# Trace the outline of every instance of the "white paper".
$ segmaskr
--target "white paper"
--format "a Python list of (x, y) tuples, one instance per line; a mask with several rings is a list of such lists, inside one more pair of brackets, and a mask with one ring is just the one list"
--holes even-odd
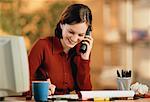
[(73, 99), (79, 99), (78, 95), (76, 94), (67, 94), (63, 95), (56, 95), (48, 96), (49, 100), (51, 98), (57, 98), (60, 99), (58, 98), (62, 99), (60, 98)]
[(104, 98), (114, 98), (119, 97), (117, 98), (122, 97), (132, 97), (136, 94), (135, 93), (134, 91), (127, 91), (113, 90), (105, 90), (101, 91), (81, 91), (82, 98), (99, 98), (97, 97)]

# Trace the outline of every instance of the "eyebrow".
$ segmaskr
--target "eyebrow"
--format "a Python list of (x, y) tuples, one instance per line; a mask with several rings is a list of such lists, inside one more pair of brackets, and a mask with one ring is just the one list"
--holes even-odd
[[(70, 30), (74, 33), (75, 33), (74, 30), (73, 31), (70, 27), (69, 30)], [(84, 33), (78, 33), (81, 34), (86, 34)]]
[(74, 32), (71, 28), (67, 29), (71, 31)]

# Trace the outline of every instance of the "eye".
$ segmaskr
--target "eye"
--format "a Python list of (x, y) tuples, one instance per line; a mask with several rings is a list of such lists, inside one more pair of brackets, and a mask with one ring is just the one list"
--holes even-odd
[(70, 34), (76, 34), (72, 31), (69, 31)]
[(85, 35), (83, 34), (78, 34), (79, 37), (83, 37)]

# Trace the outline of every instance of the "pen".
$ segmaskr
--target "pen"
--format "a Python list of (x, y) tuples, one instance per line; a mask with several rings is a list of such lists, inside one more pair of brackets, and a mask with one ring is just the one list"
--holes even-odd
[(110, 101), (110, 98), (103, 98), (98, 97), (94, 98), (94, 101)]
[(99, 102), (104, 101), (110, 101), (110, 98), (106, 98), (96, 97), (94, 98), (89, 98), (84, 100), (84, 99), (81, 101), (91, 101), (98, 102), (101, 101)]
[(126, 76), (125, 75), (124, 70), (121, 71), (122, 77), (122, 78)]
[(131, 70), (129, 70), (129, 77), (131, 77)]
[(127, 77), (131, 77), (131, 70), (127, 71), (125, 70), (121, 70), (121, 75), (117, 69), (117, 77), (121, 77), (122, 78)]
[(103, 101), (107, 101), (108, 102), (108, 101), (121, 100), (127, 100), (127, 97), (116, 97), (108, 98), (110, 97), (106, 98), (96, 97), (94, 98), (90, 98), (86, 100), (88, 101), (92, 101), (96, 102)]
[(121, 76), (118, 70), (117, 71), (117, 77), (121, 77)]

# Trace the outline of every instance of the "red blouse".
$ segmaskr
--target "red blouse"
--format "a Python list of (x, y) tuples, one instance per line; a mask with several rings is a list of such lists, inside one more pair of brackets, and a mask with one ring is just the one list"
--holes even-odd
[[(50, 79), (52, 84), (56, 85), (57, 90), (58, 89), (67, 90), (69, 89), (70, 91), (74, 90), (74, 81), (73, 77), (72, 72), (69, 55), (65, 54), (63, 50), (63, 48), (60, 41), (57, 37), (45, 37), (47, 38), (42, 38), (37, 41), (34, 45), (29, 53), (29, 59), (30, 77), (30, 82), (34, 80), (36, 80), (35, 73), (37, 69), (41, 69), (41, 71), (46, 77), (46, 71), (48, 75), (48, 76)], [(77, 49), (79, 49), (79, 47), (76, 48), (77, 52), (77, 54), (74, 59), (74, 63), (76, 64), (77, 68), (77, 73), (76, 77), (77, 83), (79, 90), (91, 90), (92, 88), (91, 82), (90, 79), (90, 71), (89, 60), (83, 60), (80, 55), (79, 51)], [(63, 91), (62, 90), (61, 94), (65, 94), (67, 92)], [(79, 44), (77, 45), (79, 46)]]

